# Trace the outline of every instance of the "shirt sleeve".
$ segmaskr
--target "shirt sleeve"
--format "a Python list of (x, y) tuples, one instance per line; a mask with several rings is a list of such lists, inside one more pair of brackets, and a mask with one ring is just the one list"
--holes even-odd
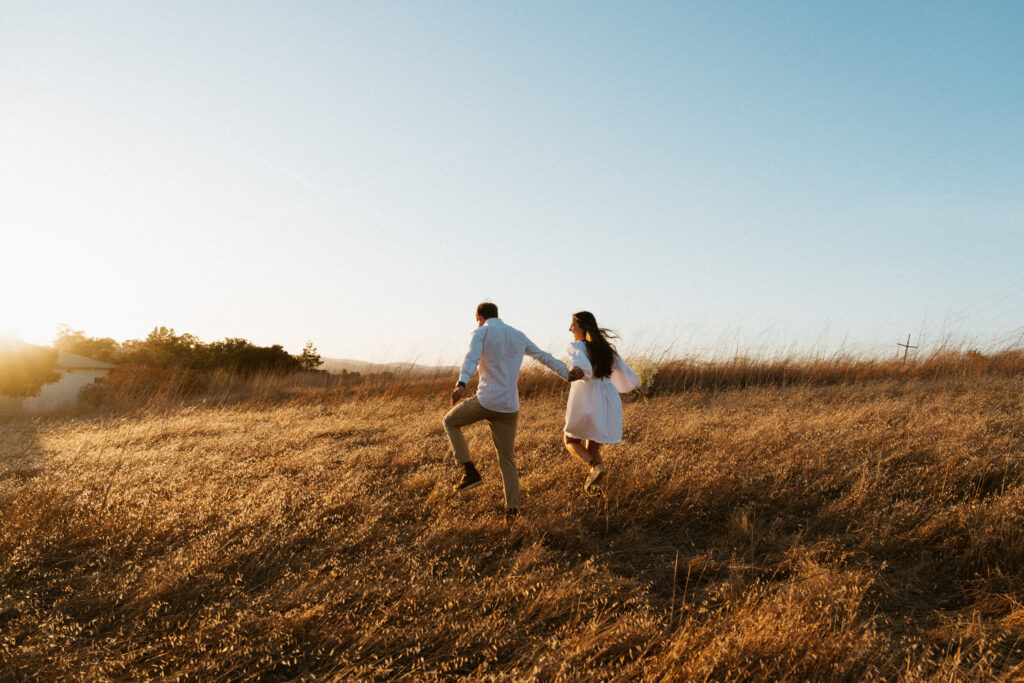
[(467, 384), (477, 368), (483, 351), (484, 327), (478, 327), (473, 333), (469, 348), (464, 359), (461, 369), (459, 381)]
[(636, 372), (625, 363), (618, 354), (615, 354), (611, 376), (611, 380), (616, 389), (620, 393), (628, 393), (640, 387), (641, 383)]
[(525, 354), (540, 362), (558, 374), (564, 379), (568, 380), (568, 372), (565, 363), (557, 359), (553, 356), (538, 347), (526, 337), (525, 342)]
[(568, 346), (567, 350), (569, 354), (569, 368), (579, 368), (584, 371), (586, 379), (593, 379), (593, 370), (589, 358), (586, 353), (585, 346), (581, 343), (573, 343)]

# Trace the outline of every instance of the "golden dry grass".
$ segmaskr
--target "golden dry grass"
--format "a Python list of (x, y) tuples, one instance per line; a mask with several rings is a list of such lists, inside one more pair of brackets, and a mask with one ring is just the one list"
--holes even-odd
[(486, 485), (457, 498), (449, 490), (458, 476), (441, 425), (448, 382), (398, 382), (330, 391), (308, 387), (273, 393), (274, 400), (209, 401), (122, 413), (5, 420), (0, 429), (0, 679), (373, 679), (408, 678), (758, 680), (1011, 680), (1024, 674), (1024, 384), (1016, 371), (856, 379), (819, 387), (810, 381), (727, 390), (698, 388), (625, 403), (625, 444), (607, 449), (610, 478), (603, 494), (583, 494), (584, 469), (559, 444), (565, 389), (549, 381), (527, 381), (517, 443), (525, 506), (521, 519), (505, 522), (496, 460), (483, 425), (468, 430)]

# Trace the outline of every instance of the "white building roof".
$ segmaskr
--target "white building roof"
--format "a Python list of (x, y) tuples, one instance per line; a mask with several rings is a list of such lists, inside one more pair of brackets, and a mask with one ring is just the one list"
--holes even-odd
[(65, 352), (60, 352), (56, 367), (63, 370), (78, 369), (113, 369), (117, 367), (116, 365)]

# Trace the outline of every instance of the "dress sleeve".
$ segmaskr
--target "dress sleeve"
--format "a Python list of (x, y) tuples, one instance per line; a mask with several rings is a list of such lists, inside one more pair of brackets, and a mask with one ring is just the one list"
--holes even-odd
[(577, 367), (583, 370), (587, 380), (593, 379), (593, 369), (586, 352), (585, 346), (583, 342), (574, 342), (568, 346), (569, 360), (568, 365), (569, 369)]
[(621, 357), (615, 354), (613, 364), (611, 376), (611, 380), (616, 389), (620, 393), (628, 393), (641, 386), (639, 378), (635, 371), (622, 361)]

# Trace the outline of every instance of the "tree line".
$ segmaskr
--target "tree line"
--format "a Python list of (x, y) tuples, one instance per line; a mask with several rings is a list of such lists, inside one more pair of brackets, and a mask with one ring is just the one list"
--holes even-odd
[(202, 373), (221, 369), (245, 375), (268, 373), (288, 374), (303, 371), (324, 372), (317, 369), (323, 362), (313, 343), (308, 341), (300, 355), (291, 355), (280, 345), (258, 346), (243, 338), (232, 337), (208, 343), (190, 334), (177, 334), (174, 329), (162, 326), (156, 327), (143, 339), (133, 339), (120, 343), (111, 338), (89, 337), (85, 332), (61, 325), (52, 348), (27, 346), (0, 351), (0, 395), (23, 397), (36, 395), (42, 386), (59, 378), (60, 374), (56, 368), (59, 352), (66, 352), (121, 366), (139, 366), (163, 369), (179, 369)]
[(140, 365), (159, 368), (181, 368), (193, 370), (206, 370), (225, 369), (244, 374), (271, 372), (285, 373), (316, 370), (323, 363), (312, 342), (308, 342), (300, 355), (293, 356), (277, 344), (267, 347), (257, 346), (243, 338), (231, 337), (206, 344), (192, 334), (176, 334), (174, 329), (162, 326), (156, 327), (142, 340), (131, 339), (120, 344), (112, 338), (88, 337), (84, 332), (61, 325), (54, 343), (55, 349), (118, 365)]

